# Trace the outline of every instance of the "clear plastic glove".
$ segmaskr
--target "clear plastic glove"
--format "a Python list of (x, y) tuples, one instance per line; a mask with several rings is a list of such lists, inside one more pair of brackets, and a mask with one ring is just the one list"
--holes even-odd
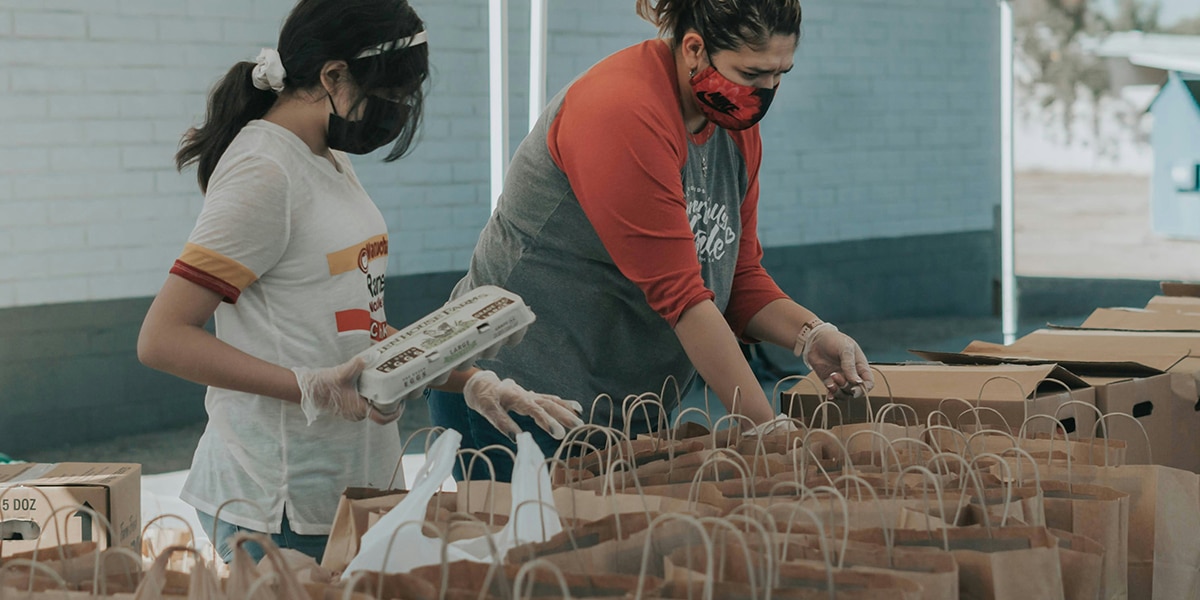
[(780, 414), (771, 420), (760, 424), (744, 432), (743, 436), (748, 437), (752, 437), (760, 435), (765, 435), (773, 433), (790, 433), (799, 431), (795, 421), (784, 414)]
[(873, 376), (866, 358), (858, 343), (829, 323), (821, 323), (797, 338), (795, 353), (820, 378), (827, 390), (828, 399), (851, 397), (856, 398), (864, 396), (874, 388)]
[(483, 415), (491, 424), (514, 440), (522, 430), (508, 414), (509, 411), (528, 416), (555, 439), (564, 439), (567, 429), (584, 424), (581, 418), (582, 407), (578, 402), (563, 400), (557, 396), (538, 393), (526, 390), (511, 379), (500, 380), (493, 371), (481, 370), (470, 377), (464, 386), (463, 392), (468, 406)]
[(293, 368), (301, 393), (301, 407), (309, 426), (322, 416), (333, 415), (352, 421), (360, 421), (368, 417), (373, 421), (380, 424), (387, 424), (395, 421), (404, 412), (399, 410), (390, 414), (383, 414), (372, 407), (357, 391), (357, 381), (366, 364), (362, 357), (358, 356), (343, 364), (335, 367), (316, 369), (301, 367)]

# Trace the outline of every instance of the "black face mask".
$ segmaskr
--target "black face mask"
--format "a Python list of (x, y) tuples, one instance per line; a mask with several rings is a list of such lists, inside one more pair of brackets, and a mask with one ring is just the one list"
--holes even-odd
[(329, 96), (334, 113), (330, 115), (326, 141), (329, 148), (353, 154), (367, 154), (395, 140), (400, 134), (406, 119), (406, 107), (403, 103), (390, 101), (376, 96), (368, 95), (365, 100), (361, 120), (351, 121), (338, 115), (332, 97)]

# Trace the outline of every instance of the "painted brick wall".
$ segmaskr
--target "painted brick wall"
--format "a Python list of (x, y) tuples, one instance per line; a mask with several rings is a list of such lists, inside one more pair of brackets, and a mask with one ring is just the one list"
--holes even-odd
[[(292, 0), (4, 0), (0, 2), (0, 308), (147, 296), (155, 293), (193, 223), (201, 202), (192, 173), (175, 174), (170, 160), (181, 133), (200, 118), (208, 88), (234, 61), (253, 58), (259, 47), (272, 45)], [(786, 77), (764, 126), (762, 238), (769, 247), (990, 229), (998, 193), (995, 53), (998, 16), (992, 2), (936, 0), (821, 0), (807, 3), (804, 35), (793, 74)], [(391, 275), (464, 270), (489, 206), (487, 151), (487, 5), (485, 0), (412, 0), (427, 23), (434, 52), (433, 83), (422, 140), (411, 157), (389, 166), (367, 157), (356, 162), (359, 175), (388, 218), (392, 234)], [(633, 14), (633, 0), (552, 3), (548, 94), (552, 94), (601, 57), (655, 33)], [(511, 1), (513, 148), (525, 129), (527, 2)]]

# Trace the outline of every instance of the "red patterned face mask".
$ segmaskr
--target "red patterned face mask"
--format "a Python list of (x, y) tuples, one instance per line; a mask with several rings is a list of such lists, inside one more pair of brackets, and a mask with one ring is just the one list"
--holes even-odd
[(690, 82), (704, 116), (721, 127), (730, 130), (744, 130), (756, 124), (766, 113), (772, 101), (778, 86), (771, 88), (760, 88), (736, 83), (726, 78), (711, 65), (691, 77)]

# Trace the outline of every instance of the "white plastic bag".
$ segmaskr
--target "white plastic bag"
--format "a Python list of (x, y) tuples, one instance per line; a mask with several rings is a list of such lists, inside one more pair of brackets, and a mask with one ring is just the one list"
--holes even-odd
[[(387, 513), (363, 535), (359, 552), (345, 570), (344, 577), (357, 571), (401, 573), (423, 566), (442, 564), (442, 540), (426, 537), (419, 525), (425, 518), (427, 506), (443, 481), (451, 474), (462, 435), (453, 430), (447, 430), (439, 436), (427, 454), (425, 464), (418, 473), (412, 488), (404, 499)], [(557, 512), (553, 507), (553, 495), (548, 474), (544, 467), (544, 455), (529, 433), (523, 432), (518, 437), (518, 450), (514, 467), (512, 487), (513, 501), (507, 524), (494, 538), (497, 556), (502, 557), (510, 548), (526, 543), (546, 541), (563, 530)], [(445, 557), (446, 562), (460, 561), (491, 562), (495, 560), (486, 536), (459, 540), (449, 544)]]

